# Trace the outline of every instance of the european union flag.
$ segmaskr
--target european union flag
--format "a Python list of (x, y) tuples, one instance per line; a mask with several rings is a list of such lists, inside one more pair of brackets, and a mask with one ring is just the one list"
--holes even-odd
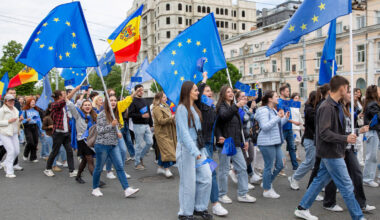
[(248, 94), (246, 94), (246, 96), (251, 97), (255, 97), (257, 93), (257, 90), (253, 89), (254, 90), (250, 90)]
[[(323, 85), (324, 84), (329, 83), (333, 75), (336, 75), (337, 67), (335, 59), (336, 43), (336, 20), (334, 19), (330, 24), (330, 26), (328, 34), (328, 38), (326, 39), (320, 64), (319, 81), (319, 85)], [(334, 67), (334, 72), (333, 69), (333, 65)]]
[(236, 154), (237, 152), (234, 142), (235, 141), (231, 138), (233, 137), (229, 137), (225, 139), (222, 151), (222, 152), (220, 153), (225, 154), (228, 156), (232, 156)]
[(39, 99), (37, 100), (36, 105), (37, 106), (43, 110), (46, 110), (48, 107), (49, 103), (53, 102), (54, 101), (52, 97), (52, 91), (48, 76), (45, 76), (43, 80), (43, 90), (41, 95)]
[[(132, 89), (138, 84), (143, 83), (149, 81), (153, 79), (151, 75), (149, 75), (146, 71), (149, 65), (149, 62), (147, 56), (142, 63), (138, 70), (132, 78), (131, 76), (131, 81), (127, 87), (127, 90), (131, 92), (132, 92)], [(133, 80), (134, 77), (140, 77), (141, 79), (142, 80), (138, 82)]]
[(97, 60), (80, 3), (79, 1), (60, 5), (53, 9), (41, 22), (34, 31), (28, 41), (23, 50), (16, 59), (17, 62), (21, 62), (33, 68), (40, 74), (45, 75), (54, 67), (63, 68), (68, 68), (70, 67), (77, 68), (93, 66), (98, 66)]
[[(113, 67), (115, 64), (115, 56), (112, 50), (109, 50), (105, 55), (100, 58), (99, 63), (99, 67), (102, 73), (103, 77), (107, 76), (112, 69), (112, 65)], [(96, 70), (99, 76), (100, 76), (97, 67)]]
[(142, 81), (142, 77), (131, 77), (131, 82), (134, 83), (132, 82), (141, 83)]
[(213, 107), (214, 106), (213, 102), (214, 104), (214, 100), (210, 98), (205, 95), (202, 95), (201, 98), (201, 102), (209, 106), (209, 107)]
[(61, 77), (65, 79), (65, 86), (69, 86), (70, 85), (74, 87), (80, 85), (85, 78), (86, 76), (86, 68), (65, 68), (67, 69), (63, 69), (61, 73)]
[(168, 98), (178, 105), (180, 92), (183, 82), (189, 80), (196, 83), (202, 80), (202, 72), (198, 71), (197, 66), (197, 61), (203, 57), (206, 59), (202, 69), (208, 73), (209, 78), (216, 72), (227, 67), (215, 20), (213, 13), (211, 13), (200, 20), (182, 32), (171, 42), (163, 50), (152, 62), (146, 71), (161, 85)]
[(346, 15), (352, 12), (352, 6), (351, 0), (304, 0), (299, 8), (289, 21), (284, 27), (276, 39), (267, 51), (265, 56), (270, 56), (278, 52), (286, 46), (290, 44), (294, 44), (298, 43), (301, 37), (309, 33), (322, 27), (336, 18), (341, 16)]
[(234, 86), (235, 88), (239, 90), (248, 94), (250, 90), (250, 86), (246, 84), (242, 83), (239, 81), (237, 81)]

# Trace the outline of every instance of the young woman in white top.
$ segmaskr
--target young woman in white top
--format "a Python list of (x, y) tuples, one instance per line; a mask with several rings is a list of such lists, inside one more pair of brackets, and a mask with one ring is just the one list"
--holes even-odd
[[(298, 161), (301, 161), (299, 155), (299, 151), (297, 151), (301, 145), (301, 132), (302, 126), (304, 123), (302, 116), (300, 112), (300, 108), (296, 108), (292, 107), (289, 109), (291, 110), (292, 120), (298, 123), (299, 124), (292, 123), (292, 128), (294, 136), (294, 143), (296, 147), (296, 156)], [(291, 99), (294, 101), (300, 101), (300, 97), (299, 93), (294, 93), (291, 95)]]

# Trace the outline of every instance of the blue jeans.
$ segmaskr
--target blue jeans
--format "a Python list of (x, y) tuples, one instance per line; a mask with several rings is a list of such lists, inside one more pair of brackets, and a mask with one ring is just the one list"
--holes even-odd
[(149, 124), (134, 124), (135, 142), (135, 166), (139, 165), (141, 161), (152, 146), (153, 144), (153, 140), (152, 135)]
[(210, 196), (212, 183), (212, 177), (211, 170), (209, 164), (205, 164), (195, 169), (196, 165), (202, 163), (206, 158), (207, 153), (205, 147), (201, 151), (201, 157), (198, 161), (186, 148), (180, 144), (177, 144), (176, 157), (177, 165), (179, 172), (180, 177), (179, 194), (179, 203), (180, 209), (177, 215), (183, 215), (188, 216), (193, 215), (193, 211), (204, 211), (208, 209), (208, 205), (210, 200)]
[(313, 167), (315, 162), (316, 148), (313, 140), (305, 138), (304, 141), (303, 146), (304, 144), (306, 154), (305, 159), (298, 168), (295, 172), (292, 178), (298, 181), (302, 179)]
[(127, 147), (128, 152), (130, 156), (130, 157), (134, 157), (135, 156), (135, 152), (133, 144), (131, 137), (129, 128), (127, 124), (126, 122), (124, 128), (121, 129), (121, 133), (123, 134), (123, 137)]
[(300, 206), (305, 209), (309, 209), (315, 200), (315, 199), (319, 193), (332, 179), (335, 184), (339, 190), (351, 215), (352, 219), (359, 220), (363, 215), (362, 211), (355, 197), (354, 192), (354, 187), (346, 166), (346, 164), (343, 158), (330, 159), (322, 158), (319, 171), (317, 175), (309, 187), (301, 201)]
[[(216, 168), (212, 173), (212, 185), (210, 199), (211, 203), (215, 203), (218, 202), (218, 196), (219, 192), (217, 179)], [(207, 157), (208, 158), (213, 159), (213, 144), (211, 143), (206, 143), (205, 145), (205, 149), (206, 149), (208, 154)]]
[(379, 138), (377, 132), (373, 130), (370, 131), (366, 133), (367, 141), (367, 142), (365, 150), (365, 164), (363, 172), (363, 182), (369, 182), (374, 181), (376, 175), (377, 159), (377, 154), (379, 146)]
[(293, 170), (297, 170), (298, 166), (298, 164), (296, 156), (296, 152), (294, 142), (294, 135), (292, 130), (283, 130), (284, 140), (286, 140), (287, 146), (286, 148), (289, 153), (293, 169)]
[[(284, 167), (282, 157), (283, 159), (283, 154), (281, 148), (281, 144), (277, 144), (279, 145), (259, 146), (260, 151), (262, 154), (264, 161), (263, 182), (263, 189), (266, 190), (270, 190), (271, 188), (272, 183), (276, 177)], [(273, 171), (273, 164), (275, 164), (275, 168)]]
[[(127, 151), (125, 143), (123, 138), (119, 138), (118, 141), (118, 145), (115, 147), (119, 148), (119, 150), (121, 154), (122, 163), (123, 167), (124, 167), (126, 159), (126, 151)], [(106, 162), (106, 169), (107, 171), (111, 171), (112, 167), (112, 162), (110, 158), (108, 158)]]
[(100, 177), (103, 167), (108, 157), (111, 160), (116, 170), (117, 176), (124, 190), (129, 187), (126, 175), (125, 176), (124, 168), (122, 164), (121, 154), (119, 148), (114, 145), (105, 145), (95, 144), (94, 148), (96, 153), (96, 163), (93, 175), (93, 189), (95, 189), (99, 187)]
[(40, 136), (41, 143), (41, 147), (40, 156), (43, 157), (48, 157), (49, 155), (50, 149), (52, 145), (52, 140), (50, 136), (51, 142), (50, 144), (49, 136), (47, 136), (45, 131), (42, 132), (43, 135)]
[(227, 156), (226, 154), (222, 154), (222, 148), (219, 149), (219, 160), (218, 175), (219, 193), (219, 197), (226, 195), (228, 191), (228, 175), (230, 168), (230, 161), (232, 160), (233, 165), (238, 179), (238, 188), (237, 192), (238, 196), (244, 196), (247, 192), (248, 194), (248, 178), (246, 162), (243, 155), (241, 147), (237, 147), (236, 150), (237, 151), (235, 155), (231, 156)]
[(20, 129), (19, 139), (19, 143), (22, 144), (24, 144), (26, 142), (25, 139), (25, 134), (24, 129)]

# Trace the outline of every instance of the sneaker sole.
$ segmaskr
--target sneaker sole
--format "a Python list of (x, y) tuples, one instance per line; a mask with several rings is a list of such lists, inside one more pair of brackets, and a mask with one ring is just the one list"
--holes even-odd
[(124, 197), (126, 198), (130, 198), (136, 194), (141, 190), (139, 189), (137, 190), (133, 193), (127, 196)]

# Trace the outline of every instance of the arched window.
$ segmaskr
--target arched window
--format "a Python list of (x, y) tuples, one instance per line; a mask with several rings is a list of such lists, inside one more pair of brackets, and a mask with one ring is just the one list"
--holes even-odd
[(216, 8), (216, 14), (219, 14), (219, 8)]
[(245, 17), (245, 11), (242, 11), (242, 17)]
[(201, 6), (199, 6), (197, 7), (199, 14), (201, 11)]
[(202, 8), (202, 13), (206, 13), (206, 7), (204, 5)]
[(166, 4), (166, 11), (169, 11), (170, 9), (170, 4)]
[(228, 9), (225, 9), (225, 13), (223, 14), (228, 15)]
[(363, 78), (359, 78), (356, 82), (356, 88), (358, 88), (362, 90), (362, 94), (363, 92), (366, 88), (366, 82)]
[(178, 10), (181, 11), (182, 11), (182, 4), (180, 2), (178, 5)]
[(207, 7), (207, 13), (210, 13), (210, 7)]

